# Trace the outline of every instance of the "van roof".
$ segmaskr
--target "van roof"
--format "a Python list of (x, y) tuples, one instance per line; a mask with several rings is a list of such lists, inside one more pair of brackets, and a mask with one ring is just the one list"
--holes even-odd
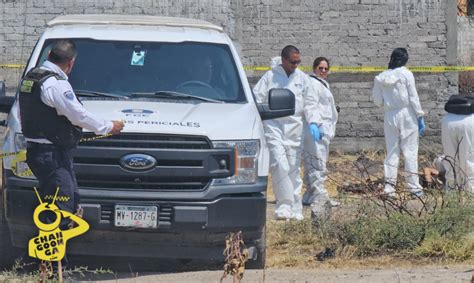
[(88, 24), (103, 25), (111, 24), (118, 25), (137, 25), (158, 26), (181, 27), (190, 27), (215, 30), (221, 32), (223, 31), (223, 28), (206, 21), (194, 19), (185, 18), (139, 15), (122, 15), (100, 14), (90, 14), (86, 15), (65, 15), (56, 17), (47, 24), (50, 27), (58, 25)]

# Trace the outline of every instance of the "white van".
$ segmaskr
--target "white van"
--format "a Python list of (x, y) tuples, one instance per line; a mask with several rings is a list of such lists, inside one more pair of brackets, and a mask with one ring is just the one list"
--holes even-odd
[[(221, 27), (200, 20), (145, 16), (93, 15), (68, 15), (52, 19), (40, 37), (29, 59), (23, 75), (44, 62), (54, 41), (58, 39), (71, 39), (77, 45), (78, 55), (69, 80), (79, 98), (88, 110), (107, 119), (126, 121), (122, 134), (81, 142), (75, 152), (74, 163), (85, 218), (92, 228), (87, 233), (71, 242), (68, 246), (69, 254), (90, 255), (222, 260), (226, 234), (242, 230), (245, 243), (250, 251), (253, 267), (264, 267), (265, 258), (266, 196), (269, 156), (265, 141), (262, 120), (286, 116), (294, 113), (294, 95), (289, 91), (280, 89), (273, 91), (267, 104), (256, 104), (236, 50)], [(0, 209), (0, 261), (8, 264), (11, 247), (25, 248), (30, 238), (38, 232), (32, 221), (33, 208), (39, 203), (32, 188), (39, 185), (34, 176), (21, 176), (28, 168), (25, 162), (7, 156), (3, 162), (3, 172)], [(0, 110), (9, 113), (6, 123), (8, 128), (2, 152), (16, 152), (25, 149), (25, 140), (21, 132), (18, 114), (18, 103), (5, 95), (4, 87), (0, 86)], [(92, 133), (84, 132), (84, 138), (94, 137)]]

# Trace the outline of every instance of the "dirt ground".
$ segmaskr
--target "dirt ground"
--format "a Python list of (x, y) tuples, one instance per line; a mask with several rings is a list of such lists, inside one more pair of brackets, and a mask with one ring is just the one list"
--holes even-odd
[[(472, 282), (474, 271), (474, 267), (464, 266), (455, 266), (451, 267), (434, 267), (414, 268), (400, 269), (402, 268), (353, 270), (349, 269), (325, 270), (281, 269), (273, 268), (262, 270), (254, 270), (246, 271), (242, 282), (323, 282), (327, 283), (336, 282), (349, 282), (353, 283), (372, 282), (382, 282), (386, 283), (397, 282), (407, 282), (418, 283), (427, 282), (431, 283), (458, 282)], [(97, 282), (219, 282), (222, 272), (220, 271), (199, 271), (195, 272), (171, 273), (166, 274), (146, 273), (133, 275), (129, 273), (125, 274), (109, 275), (107, 279), (103, 278), (101, 279), (96, 277)], [(232, 278), (228, 277), (222, 282), (232, 282)]]
[[(327, 283), (334, 282), (381, 282), (385, 283), (396, 282), (463, 282), (474, 283), (474, 267), (465, 264), (455, 265), (422, 265), (415, 263), (401, 263), (383, 259), (371, 259), (358, 264), (353, 264), (349, 262), (342, 262), (337, 264), (326, 264), (316, 267), (297, 266), (293, 268), (268, 265), (272, 260), (267, 257), (267, 263), (268, 267), (264, 270), (246, 270), (242, 282), (323, 282)], [(73, 276), (72, 282), (201, 282), (219, 282), (223, 273), (221, 265), (211, 267), (205, 265), (198, 268), (188, 264), (179, 262), (165, 262), (169, 267), (157, 271), (156, 266), (162, 267), (163, 265), (150, 262), (143, 263), (148, 265), (146, 272), (138, 271), (125, 261), (115, 264), (109, 264), (110, 273), (99, 275), (89, 274), (84, 277), (77, 275)], [(269, 223), (273, 223), (274, 197), (270, 186), (267, 195), (268, 199), (267, 216)], [(333, 181), (328, 181), (327, 186), (332, 197), (337, 194), (335, 180), (342, 180), (338, 174), (333, 173), (330, 177)], [(310, 208), (304, 207), (304, 214), (306, 218), (310, 217)], [(109, 259), (91, 260), (97, 264), (110, 261)], [(228, 277), (222, 282), (233, 282), (232, 277)], [(86, 266), (89, 259), (78, 266)], [(5, 278), (0, 274), (0, 282), (4, 282)], [(379, 156), (371, 156), (375, 160), (382, 158)], [(269, 253), (269, 257), (278, 256), (274, 253)], [(88, 266), (92, 270), (98, 267)], [(133, 262), (138, 267), (141, 263)], [(355, 157), (343, 157), (352, 159)], [(267, 228), (272, 226), (267, 224)]]
[[(242, 281), (247, 282), (350, 282), (382, 282), (386, 283), (395, 282), (474, 282), (474, 266), (465, 265), (428, 265), (422, 266), (416, 263), (402, 262), (396, 262), (391, 259), (372, 260), (354, 265), (341, 263), (336, 266), (326, 265), (317, 268), (300, 266), (294, 268), (268, 267), (264, 270), (247, 270)], [(218, 282), (222, 275), (222, 270), (205, 271), (197, 271), (173, 273), (140, 273), (136, 274), (126, 273), (121, 273), (103, 278), (99, 282)], [(327, 183), (328, 190), (332, 196), (336, 195), (337, 180), (344, 180), (339, 174), (333, 171)], [(270, 184), (267, 195), (268, 200), (267, 211), (267, 220), (273, 223), (274, 197)], [(344, 156), (333, 159), (332, 163), (337, 167), (342, 163), (356, 158), (356, 156)], [(372, 154), (369, 159), (381, 161), (384, 156), (376, 154)], [(310, 217), (310, 208), (304, 207), (304, 214), (306, 218)], [(228, 277), (223, 282), (232, 282), (232, 278)], [(267, 256), (278, 256), (270, 252)], [(273, 260), (267, 258), (267, 265)], [(375, 170), (383, 172), (380, 167)], [(267, 229), (272, 226), (267, 224)]]
[[(378, 282), (388, 283), (395, 282), (429, 283), (460, 282), (472, 283), (474, 279), (474, 266), (465, 265), (435, 265), (419, 266), (408, 263), (401, 264), (395, 263), (391, 266), (385, 262), (381, 265), (386, 267), (374, 267), (380, 265), (372, 261), (365, 264), (361, 264), (356, 267), (342, 264), (336, 267), (329, 265), (319, 268), (300, 267), (296, 268), (283, 268), (271, 267), (264, 270), (246, 270), (242, 282), (322, 282), (326, 283), (337, 282), (349, 282), (353, 283)], [(214, 268), (214, 270), (175, 272), (142, 272), (124, 271), (112, 274), (89, 276), (85, 278), (76, 277), (79, 282), (93, 281), (100, 282), (219, 282), (224, 271)], [(267, 217), (271, 222), (274, 206), (273, 195), (269, 194)], [(305, 207), (304, 212), (305, 218), (310, 216), (309, 208)], [(222, 282), (233, 282), (232, 277), (228, 277)]]
[[(316, 268), (304, 267), (292, 268), (283, 268), (271, 267), (264, 270), (246, 270), (242, 282), (322, 282), (326, 283), (337, 282), (349, 282), (353, 283), (378, 282), (388, 283), (395, 282), (407, 282), (418, 283), (427, 282), (431, 283), (460, 282), (472, 283), (474, 279), (474, 266), (465, 265), (435, 265), (419, 266), (407, 264), (401, 265), (395, 262), (392, 267), (385, 262), (380, 265), (372, 261), (356, 266), (342, 263), (336, 266), (327, 265)], [(219, 282), (223, 272), (219, 266), (194, 268), (188, 268), (188, 270), (202, 270), (200, 271), (175, 271), (182, 266), (180, 262), (169, 263), (169, 267), (165, 267), (166, 271), (155, 272), (152, 266), (164, 266), (159, 264), (148, 262), (147, 272), (136, 272), (133, 267), (122, 266), (124, 263), (109, 266), (111, 273), (99, 275), (90, 274), (83, 277), (76, 274), (70, 282), (198, 282)], [(270, 193), (267, 214), (271, 222), (274, 206), (273, 197)], [(309, 217), (309, 208), (305, 207), (305, 217)], [(232, 277), (228, 277), (222, 282), (233, 282)], [(4, 282), (5, 278), (0, 275), (0, 282)], [(86, 263), (78, 265), (85, 267)], [(92, 270), (97, 267), (89, 266)], [(9, 282), (23, 282), (21, 281), (7, 281)], [(97, 260), (92, 261), (99, 264)]]

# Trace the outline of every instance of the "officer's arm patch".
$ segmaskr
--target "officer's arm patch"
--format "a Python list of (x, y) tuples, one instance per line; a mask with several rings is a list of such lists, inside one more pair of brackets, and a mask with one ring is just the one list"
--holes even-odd
[(20, 92), (24, 92), (31, 93), (31, 92), (34, 82), (30, 80), (23, 80), (20, 88)]
[(68, 90), (64, 92), (64, 96), (69, 100), (74, 100), (75, 96), (72, 90)]

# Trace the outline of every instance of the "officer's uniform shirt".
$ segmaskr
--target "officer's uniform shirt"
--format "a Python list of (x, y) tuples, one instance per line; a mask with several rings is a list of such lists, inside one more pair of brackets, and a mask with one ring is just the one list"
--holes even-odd
[[(96, 135), (101, 135), (109, 133), (113, 127), (113, 123), (110, 121), (97, 116), (86, 110), (82, 104), (78, 100), (75, 95), (71, 85), (68, 81), (68, 76), (55, 64), (49, 61), (45, 61), (41, 68), (47, 70), (55, 72), (65, 80), (59, 80), (55, 77), (51, 77), (44, 81), (41, 87), (41, 101), (47, 105), (56, 109), (58, 115), (63, 115), (74, 125), (93, 131)], [(52, 144), (48, 139), (33, 139), (27, 138), (27, 141)]]

